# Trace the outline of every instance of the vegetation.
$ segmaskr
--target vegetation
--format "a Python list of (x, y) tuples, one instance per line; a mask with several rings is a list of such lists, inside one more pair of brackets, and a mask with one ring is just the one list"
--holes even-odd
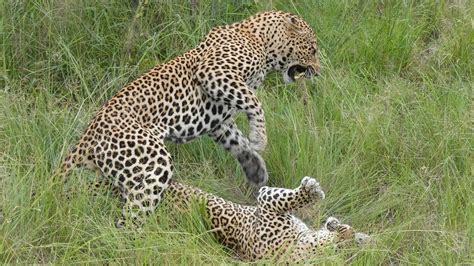
[[(312, 81), (287, 85), (283, 83), (279, 74), (271, 74), (258, 93), (266, 111), (269, 145), (264, 154), (270, 174), (270, 185), (295, 188), (304, 174), (316, 177), (326, 191), (327, 200), (298, 213), (305, 221), (317, 227), (322, 218), (332, 215), (375, 237), (377, 244), (366, 248), (318, 256), (314, 262), (324, 263), (385, 264), (474, 264), (472, 253), (474, 241), (473, 116), (472, 100), (474, 35), (472, 20), (474, 13), (472, 2), (463, 0), (451, 1), (408, 0), (398, 1), (288, 1), (284, 0), (262, 1), (161, 0), (153, 1), (32, 1), (2, 1), (1, 20), (2, 46), (0, 57), (0, 263), (127, 263), (205, 264), (239, 263), (206, 232), (198, 207), (189, 212), (176, 211), (169, 203), (162, 204), (140, 232), (115, 228), (114, 222), (120, 213), (119, 201), (107, 194), (93, 195), (88, 186), (88, 180), (95, 177), (94, 173), (80, 170), (70, 177), (72, 197), (61, 196), (62, 187), (50, 178), (68, 150), (79, 137), (94, 112), (120, 88), (154, 65), (165, 61), (195, 46), (212, 26), (233, 23), (261, 10), (278, 9), (300, 14), (316, 30), (323, 64), (322, 76)], [(169, 145), (177, 168), (174, 178), (238, 202), (253, 203), (253, 196), (235, 159), (205, 137), (186, 145)], [(239, 116), (239, 122), (245, 127), (246, 119)]]

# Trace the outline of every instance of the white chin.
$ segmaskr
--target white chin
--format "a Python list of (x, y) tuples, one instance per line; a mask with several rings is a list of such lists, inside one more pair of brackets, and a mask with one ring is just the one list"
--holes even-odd
[(293, 79), (288, 75), (288, 71), (282, 71), (283, 81), (286, 83), (292, 83), (293, 81)]

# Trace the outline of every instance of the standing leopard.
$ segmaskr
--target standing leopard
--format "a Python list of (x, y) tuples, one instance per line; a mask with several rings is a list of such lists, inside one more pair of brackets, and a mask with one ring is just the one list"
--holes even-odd
[[(258, 152), (264, 150), (267, 142), (264, 113), (255, 91), (270, 70), (281, 71), (285, 82), (293, 82), (297, 74), (303, 73), (307, 79), (316, 76), (320, 70), (315, 34), (308, 24), (297, 16), (279, 11), (273, 11), (258, 14), (234, 24), (213, 28), (197, 47), (165, 63), (157, 65), (149, 71), (120, 90), (104, 104), (94, 117), (77, 144), (67, 156), (62, 166), (63, 175), (74, 167), (80, 166), (100, 172), (102, 176), (108, 177), (119, 190), (124, 203), (123, 216), (135, 219), (145, 213), (152, 212), (160, 201), (163, 193), (168, 187), (173, 174), (173, 167), (170, 155), (165, 145), (165, 140), (184, 143), (206, 134), (236, 157), (250, 182), (260, 186), (265, 184), (268, 178), (265, 162)], [(249, 122), (249, 137), (244, 136), (232, 119), (237, 112), (245, 112)]]
[(192, 200), (204, 200), (206, 214), (211, 230), (215, 235), (218, 241), (228, 248), (241, 260), (252, 261), (264, 258), (282, 258), (293, 262), (312, 258), (319, 253), (326, 247), (331, 246), (338, 248), (354, 243), (361, 245), (368, 243), (371, 238), (363, 233), (355, 232), (353, 228), (346, 224), (341, 224), (335, 217), (328, 217), (319, 230), (313, 230), (289, 212), (296, 210), (316, 201), (324, 199), (325, 195), (317, 181), (310, 177), (304, 177), (299, 187), (295, 189), (278, 188), (265, 186), (260, 188), (256, 206), (249, 206), (237, 204), (201, 190), (172, 180), (165, 197), (171, 196), (173, 203), (185, 208), (190, 206)]

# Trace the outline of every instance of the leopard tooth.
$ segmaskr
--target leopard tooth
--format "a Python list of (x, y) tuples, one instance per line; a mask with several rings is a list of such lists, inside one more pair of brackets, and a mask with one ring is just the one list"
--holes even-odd
[(299, 79), (303, 77), (304, 75), (305, 77), (305, 72), (301, 72), (303, 73), (300, 73), (296, 75), (295, 74), (295, 79)]

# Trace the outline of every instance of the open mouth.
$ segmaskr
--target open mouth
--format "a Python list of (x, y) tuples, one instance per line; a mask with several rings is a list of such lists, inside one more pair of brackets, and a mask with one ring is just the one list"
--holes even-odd
[(291, 81), (295, 81), (295, 80), (300, 78), (303, 76), (308, 79), (312, 77), (316, 74), (316, 72), (314, 68), (310, 66), (305, 66), (297, 64), (292, 66), (288, 69), (288, 76), (290, 77)]

